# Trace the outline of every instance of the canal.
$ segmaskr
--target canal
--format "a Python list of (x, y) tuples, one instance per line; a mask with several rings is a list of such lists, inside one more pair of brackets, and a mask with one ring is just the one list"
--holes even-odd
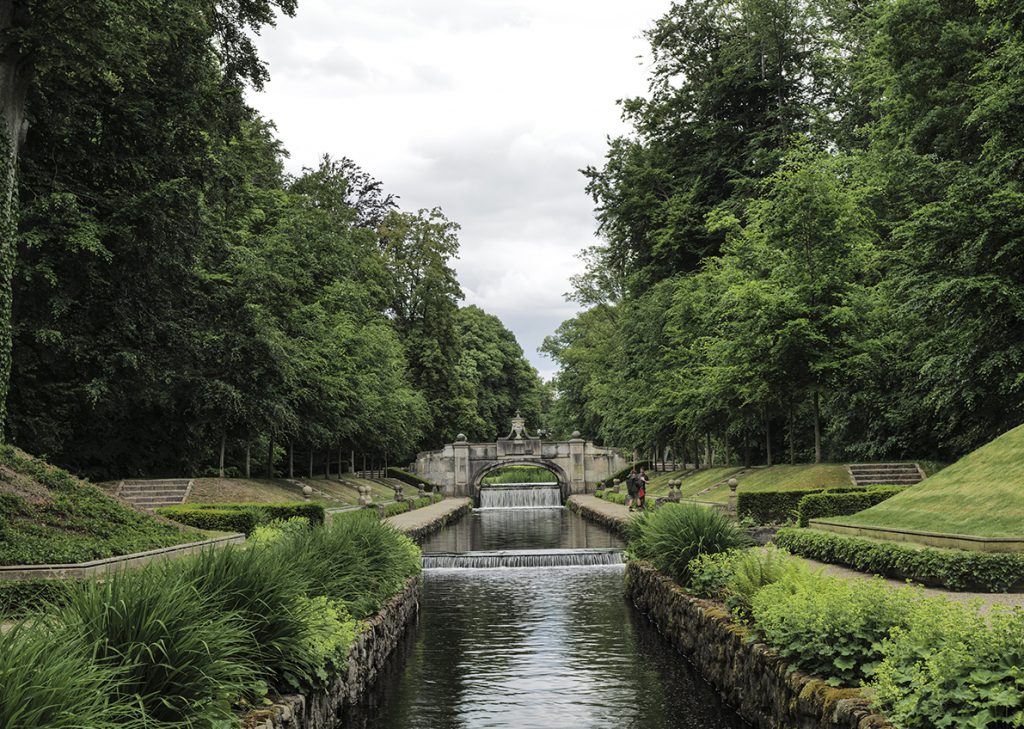
[[(623, 596), (623, 564), (574, 567), (425, 569), (420, 619), (393, 655), (369, 696), (347, 716), (345, 726), (381, 729), (574, 728), (620, 727), (632, 729), (731, 729), (745, 726)], [(572, 550), (604, 552), (623, 548), (618, 537), (564, 509), (481, 509), (424, 543), (424, 555), (548, 549), (553, 566)]]

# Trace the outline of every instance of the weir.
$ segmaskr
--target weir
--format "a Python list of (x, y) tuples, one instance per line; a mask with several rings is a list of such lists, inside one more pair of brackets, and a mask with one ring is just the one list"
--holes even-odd
[(570, 567), (586, 567), (623, 564), (623, 550), (609, 548), (607, 549), (569, 549), (485, 551), (454, 553), (440, 553), (422, 554), (422, 569), (484, 569), (507, 568)]
[(525, 508), (550, 508), (562, 506), (561, 488), (556, 484), (548, 483), (524, 483), (520, 484), (508, 484), (482, 485), (480, 492), (480, 508), (486, 509)]

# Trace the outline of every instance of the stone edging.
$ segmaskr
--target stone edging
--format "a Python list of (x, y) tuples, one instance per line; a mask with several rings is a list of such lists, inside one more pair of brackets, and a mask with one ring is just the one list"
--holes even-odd
[(241, 718), (245, 729), (333, 729), (338, 726), (343, 710), (357, 702), (365, 690), (375, 679), (391, 653), (401, 640), (408, 626), (418, 615), (422, 580), (417, 576), (407, 581), (404, 589), (385, 604), (380, 611), (366, 622), (366, 627), (356, 637), (350, 650), (347, 672), (333, 677), (329, 685), (308, 696), (298, 694), (279, 697), (277, 703), (267, 708), (250, 711)]
[(459, 520), (468, 514), (472, 511), (472, 501), (467, 499), (465, 503), (458, 508), (445, 514), (433, 521), (419, 527), (403, 531), (409, 538), (418, 544), (422, 542), (426, 537), (438, 531), (449, 524)]
[(841, 689), (832, 687), (822, 680), (790, 668), (770, 647), (761, 643), (750, 643), (747, 629), (732, 621), (724, 607), (716, 603), (692, 597), (671, 580), (646, 563), (631, 562), (627, 565), (626, 582), (627, 595), (641, 611), (647, 614), (671, 644), (689, 658), (702, 676), (716, 687), (726, 702), (735, 708), (744, 719), (760, 729), (790, 728), (805, 729), (883, 729), (894, 727), (884, 716), (873, 713), (868, 700), (860, 689)]
[(571, 498), (566, 500), (565, 507), (578, 514), (589, 521), (594, 522), (606, 528), (622, 538), (626, 538), (627, 526), (627, 522), (620, 518), (604, 514), (581, 504)]
[(78, 579), (100, 575), (126, 567), (137, 567), (152, 561), (183, 556), (210, 548), (217, 548), (246, 541), (243, 534), (230, 534), (224, 536), (136, 553), (80, 563), (64, 564), (20, 565), (0, 566), (0, 581), (44, 580), (49, 579)]

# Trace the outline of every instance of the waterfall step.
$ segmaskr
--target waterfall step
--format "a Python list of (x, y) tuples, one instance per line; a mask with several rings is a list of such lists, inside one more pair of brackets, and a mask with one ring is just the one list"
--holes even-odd
[(592, 548), (588, 549), (505, 550), (501, 551), (493, 551), (426, 553), (422, 555), (422, 569), (469, 569), (508, 568), (565, 567), (579, 567), (609, 565), (618, 565), (624, 563), (623, 550), (608, 548)]
[(520, 484), (483, 484), (480, 491), (480, 508), (549, 508), (562, 506), (561, 490), (558, 484), (544, 483), (524, 483)]

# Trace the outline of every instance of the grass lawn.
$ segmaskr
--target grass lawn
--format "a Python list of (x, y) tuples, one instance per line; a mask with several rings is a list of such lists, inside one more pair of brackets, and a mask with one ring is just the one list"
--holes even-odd
[[(688, 470), (660, 473), (653, 475), (649, 491), (652, 496), (662, 496), (668, 493), (668, 481), (675, 479), (680, 479), (680, 493), (683, 498), (693, 498), (700, 492), (720, 481), (728, 478), (742, 469), (735, 466), (719, 467), (696, 471)], [(707, 494), (697, 497), (702, 500), (706, 500)]]
[(1024, 537), (1024, 426), (1019, 426), (906, 491), (859, 514), (834, 519), (846, 524), (916, 530), (948, 534), (964, 534), (985, 537)]
[[(199, 478), (194, 480), (193, 489), (186, 503), (267, 503), (297, 501), (304, 499), (301, 486), (290, 483), (286, 479)], [(325, 496), (314, 494), (312, 499), (323, 503), (325, 507), (357, 505), (359, 496), (357, 488), (361, 483), (370, 486), (374, 502), (394, 501), (394, 490), (389, 486), (381, 483), (344, 474), (342, 481), (332, 478), (315, 477), (311, 479), (296, 479), (297, 484), (307, 483)], [(417, 489), (403, 484), (403, 492), (408, 496), (414, 496)]]
[[(794, 465), (777, 465), (770, 467), (757, 467), (737, 477), (738, 483), (738, 491), (770, 491), (803, 490), (844, 486), (853, 486), (845, 464), (796, 464)], [(729, 488), (724, 485), (700, 497), (703, 499), (723, 503), (728, 500)]]

